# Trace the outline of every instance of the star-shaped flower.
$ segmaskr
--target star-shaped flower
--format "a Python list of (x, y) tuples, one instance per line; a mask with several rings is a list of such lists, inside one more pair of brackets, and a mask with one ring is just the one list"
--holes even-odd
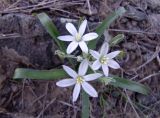
[(98, 34), (94, 32), (88, 33), (84, 35), (85, 30), (87, 25), (87, 20), (84, 20), (80, 26), (78, 32), (75, 27), (72, 23), (68, 23), (66, 24), (66, 28), (71, 35), (69, 35), (59, 36), (58, 39), (64, 41), (71, 41), (71, 42), (67, 48), (67, 54), (69, 54), (73, 52), (79, 45), (81, 49), (81, 50), (86, 53), (88, 53), (88, 48), (86, 42), (87, 41), (89, 41), (97, 38), (98, 36)]
[(80, 93), (81, 85), (82, 87), (86, 93), (87, 93), (91, 96), (94, 97), (98, 97), (98, 95), (96, 91), (88, 82), (89, 81), (91, 81), (97, 79), (103, 75), (99, 73), (97, 73), (85, 75), (87, 71), (88, 67), (87, 65), (86, 67), (86, 61), (82, 61), (79, 67), (78, 73), (77, 73), (69, 67), (64, 65), (63, 64), (63, 69), (73, 78), (65, 79), (61, 80), (56, 83), (57, 86), (62, 87), (66, 87), (70, 86), (75, 85), (73, 92), (73, 101), (74, 103), (77, 99)]
[(107, 67), (110, 67), (114, 69), (116, 69), (120, 68), (120, 65), (114, 60), (112, 59), (115, 57), (120, 53), (120, 51), (116, 51), (109, 53), (108, 54), (109, 47), (108, 43), (104, 43), (101, 48), (100, 53), (96, 51), (92, 50), (90, 50), (91, 55), (96, 59), (93, 63), (92, 65), (92, 69), (94, 70), (98, 70), (101, 66), (105, 76), (108, 76), (109, 72), (109, 68)]

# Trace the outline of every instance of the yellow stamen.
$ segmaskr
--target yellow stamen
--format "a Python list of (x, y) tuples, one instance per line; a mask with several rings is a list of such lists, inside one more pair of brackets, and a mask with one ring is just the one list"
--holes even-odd
[(109, 58), (105, 57), (107, 56), (102, 56), (100, 59), (100, 63), (103, 64), (107, 64), (107, 62)]
[(76, 41), (80, 41), (81, 39), (81, 35), (78, 33), (75, 38), (76, 38)]
[(83, 78), (80, 76), (79, 75), (76, 79), (76, 83), (81, 84), (84, 82)]

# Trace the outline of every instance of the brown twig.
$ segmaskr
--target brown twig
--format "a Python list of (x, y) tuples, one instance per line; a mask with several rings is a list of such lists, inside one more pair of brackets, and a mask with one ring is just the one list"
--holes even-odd
[(47, 81), (45, 89), (45, 94), (44, 92), (45, 96), (43, 100), (43, 107), (41, 112), (38, 116), (37, 118), (39, 118), (42, 114), (42, 117), (45, 110), (46, 102), (48, 90), (49, 81), (48, 83)]
[(123, 32), (135, 34), (142, 34), (155, 35), (160, 35), (160, 33), (156, 32), (158, 33), (150, 32), (140, 31), (142, 30), (137, 31), (126, 29), (108, 29), (108, 31), (121, 32)]
[(16, 33), (13, 33), (11, 34), (0, 34), (0, 39), (15, 38), (22, 37), (20, 34)]
[(149, 63), (154, 59), (156, 58), (160, 51), (160, 47), (158, 45), (156, 49), (156, 50), (150, 59), (138, 67), (132, 70), (138, 71), (136, 70), (139, 70), (140, 69)]
[(76, 106), (66, 102), (58, 100), (58, 102), (62, 104), (73, 108), (78, 110), (79, 112), (80, 110), (81, 109)]
[(9, 9), (12, 8), (18, 4), (21, 0), (18, 0), (12, 4), (7, 8), (5, 9)]
[[(69, 6), (78, 5), (82, 5), (85, 3), (75, 1), (71, 2), (60, 2), (56, 0), (51, 0), (53, 1), (49, 1), (47, 2), (43, 1), (35, 5), (31, 5), (27, 6), (18, 7), (10, 9), (7, 9), (3, 11), (0, 11), (0, 13), (4, 14), (5, 13), (9, 13), (18, 12), (22, 11), (23, 12), (27, 12), (28, 9), (29, 13), (35, 10), (46, 9), (46, 8), (50, 9), (51, 7), (55, 7), (55, 8), (59, 7), (60, 8), (65, 6), (65, 7)], [(26, 10), (24, 11), (22, 10)]]
[(40, 118), (42, 114), (43, 114), (45, 110), (47, 110), (48, 107), (52, 104), (53, 104), (56, 99), (57, 98), (53, 98), (46, 106), (43, 110), (42, 108), (42, 110), (36, 118)]
[(141, 118), (140, 117), (135, 108), (128, 94), (127, 93), (126, 89), (125, 92), (126, 96), (128, 100), (128, 101), (133, 109), (135, 113), (137, 118)]
[(160, 71), (157, 73), (155, 73), (151, 74), (144, 78), (137, 82), (143, 82), (149, 79), (154, 76), (160, 75)]
[(92, 15), (91, 7), (90, 2), (90, 0), (86, 0), (87, 2), (88, 7), (89, 11), (89, 14)]
[[(29, 89), (36, 98), (38, 98), (38, 97), (34, 91), (33, 90), (31, 86), (28, 87), (31, 89)], [(38, 99), (39, 104), (42, 106), (42, 101), (41, 103), (40, 99)]]
[(31, 106), (41, 99), (45, 96), (47, 95), (45, 94), (42, 95), (38, 97), (32, 102), (31, 102), (30, 106)]

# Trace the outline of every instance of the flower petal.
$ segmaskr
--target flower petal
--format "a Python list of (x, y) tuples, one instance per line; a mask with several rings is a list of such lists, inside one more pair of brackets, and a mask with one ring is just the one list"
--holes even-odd
[(98, 70), (101, 66), (101, 62), (100, 64), (99, 60), (95, 60), (97, 61), (93, 62), (92, 67), (93, 70)]
[(98, 97), (98, 95), (96, 91), (89, 83), (85, 82), (83, 82), (82, 85), (82, 87), (86, 93), (87, 93), (91, 96), (94, 97)]
[(92, 50), (90, 50), (90, 54), (96, 59), (99, 59), (100, 58), (100, 54), (96, 51)]
[(76, 80), (74, 79), (64, 79), (62, 80), (61, 80), (57, 82), (56, 83), (57, 86), (62, 87), (66, 87), (74, 85), (76, 82)]
[(109, 70), (108, 65), (102, 65), (102, 69), (104, 73), (105, 76), (108, 76), (109, 74)]
[(73, 91), (73, 101), (74, 103), (77, 99), (80, 93), (80, 88), (81, 88), (80, 84), (76, 84)]
[(100, 73), (93, 73), (95, 74), (91, 74), (84, 76), (85, 81), (91, 81), (97, 79), (103, 75)]
[(83, 52), (88, 53), (88, 48), (85, 42), (84, 41), (80, 41), (82, 42), (79, 42), (79, 45), (82, 51)]
[(83, 76), (84, 75), (85, 75), (88, 69), (88, 65), (89, 65), (87, 60), (83, 60), (80, 65), (79, 67), (78, 74), (79, 75)]
[(80, 26), (79, 29), (79, 31), (78, 31), (81, 36), (84, 34), (87, 24), (87, 20), (84, 20)]
[(75, 27), (72, 23), (67, 23), (66, 26), (66, 28), (71, 35), (75, 36), (77, 33), (77, 31)]
[(106, 55), (107, 57), (111, 59), (117, 56), (121, 51), (115, 51), (113, 52), (112, 52)]
[(71, 54), (78, 46), (78, 43), (73, 41), (73, 42), (70, 43), (67, 48), (67, 54)]
[(108, 60), (108, 66), (114, 69), (116, 69), (120, 68), (120, 66), (117, 62), (112, 59), (110, 60)]
[(93, 32), (91, 33), (86, 34), (81, 38), (85, 41), (89, 41), (97, 38), (98, 36), (98, 34)]
[(67, 74), (74, 78), (76, 78), (78, 75), (75, 71), (70, 68), (70, 67), (63, 65), (63, 69), (67, 72)]
[(66, 41), (73, 41), (74, 39), (74, 37), (70, 35), (63, 35), (65, 36), (61, 36), (57, 37), (59, 40)]
[(102, 46), (100, 50), (100, 54), (102, 55), (106, 55), (108, 53), (109, 47), (109, 45), (106, 41)]

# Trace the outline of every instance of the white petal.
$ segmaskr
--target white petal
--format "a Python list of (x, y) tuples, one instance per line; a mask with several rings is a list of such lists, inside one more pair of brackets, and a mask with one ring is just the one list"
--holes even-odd
[(78, 43), (73, 41), (73, 42), (70, 43), (67, 48), (67, 54), (71, 54), (78, 46)]
[(83, 60), (80, 64), (78, 72), (78, 75), (82, 75), (81, 76), (85, 75), (88, 69), (88, 65), (89, 65), (87, 60)]
[(67, 72), (67, 74), (74, 78), (76, 78), (78, 75), (75, 71), (70, 68), (70, 67), (63, 65), (63, 69)]
[(66, 25), (66, 29), (70, 32), (68, 33), (72, 34), (74, 37), (77, 33), (77, 31), (75, 27), (72, 23), (67, 23)]
[(87, 20), (84, 20), (80, 26), (79, 29), (79, 34), (82, 36), (84, 34), (87, 24)]
[(114, 68), (112, 69), (116, 69), (120, 68), (120, 66), (117, 62), (112, 59), (107, 61), (109, 62), (107, 63), (109, 67)]
[(117, 56), (121, 51), (115, 51), (113, 52), (112, 52), (106, 55), (107, 57), (111, 59)]
[(91, 81), (97, 79), (103, 75), (100, 73), (93, 73), (95, 74), (91, 74), (84, 76), (85, 81)]
[(103, 55), (107, 54), (109, 49), (109, 45), (106, 41), (102, 46), (100, 50), (100, 54)]
[(92, 50), (90, 50), (90, 54), (96, 59), (99, 59), (100, 58), (100, 54), (96, 51)]
[(97, 38), (98, 36), (98, 34), (93, 32), (91, 33), (86, 34), (81, 38), (85, 41), (89, 41)]
[(80, 93), (80, 88), (81, 88), (80, 84), (76, 84), (73, 91), (73, 101), (74, 103), (77, 99)]
[(61, 36), (57, 37), (59, 40), (66, 41), (73, 41), (74, 39), (74, 37), (70, 35), (63, 35), (65, 36)]
[(108, 65), (102, 65), (102, 69), (104, 73), (105, 76), (108, 76), (109, 74), (109, 70)]
[(89, 94), (90, 96), (94, 97), (98, 97), (98, 95), (96, 91), (89, 83), (85, 82), (84, 83), (83, 81), (82, 86), (85, 92)]
[(93, 70), (98, 70), (101, 66), (101, 62), (100, 64), (99, 60), (95, 60), (97, 61), (93, 62), (92, 67)]
[(84, 41), (80, 41), (82, 42), (79, 42), (79, 45), (82, 51), (83, 52), (88, 53), (88, 48), (85, 42)]
[(65, 80), (61, 80), (57, 82), (56, 81), (56, 85), (60, 87), (66, 87), (74, 85), (76, 82), (76, 80), (74, 79), (63, 79)]

